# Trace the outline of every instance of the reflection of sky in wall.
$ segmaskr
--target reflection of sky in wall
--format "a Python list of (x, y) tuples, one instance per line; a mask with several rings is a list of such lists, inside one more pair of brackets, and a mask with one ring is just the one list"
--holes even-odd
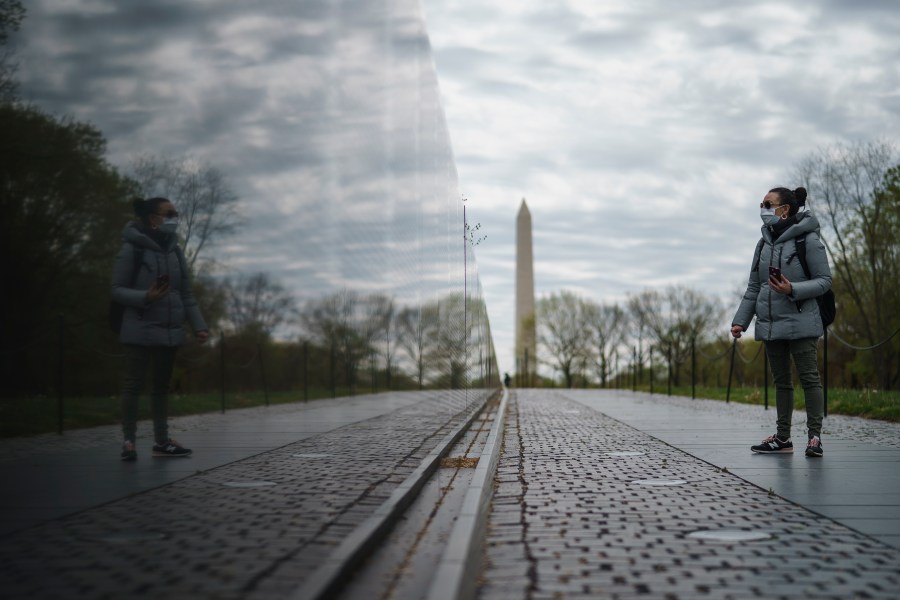
[(162, 0), (123, 3), (112, 0), (33, 0), (18, 40), (23, 94), (43, 108), (97, 124), (107, 138), (112, 162), (122, 167), (141, 153), (193, 156), (224, 170), (241, 198), (244, 230), (218, 249), (228, 266), (243, 272), (269, 271), (303, 300), (343, 289), (393, 295), (402, 304), (431, 301), (462, 287), (462, 216), (451, 149), (440, 103), (427, 36), (416, 1), (300, 2), (173, 2)]

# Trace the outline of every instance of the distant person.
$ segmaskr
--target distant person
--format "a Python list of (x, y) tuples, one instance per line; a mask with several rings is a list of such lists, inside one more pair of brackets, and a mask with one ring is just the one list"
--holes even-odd
[(504, 379), (504, 384), (506, 388), (510, 387), (511, 383), (511, 378), (509, 374), (505, 372)]
[(186, 457), (192, 453), (168, 435), (168, 388), (174, 365), (177, 348), (185, 343), (184, 320), (188, 321), (201, 344), (208, 340), (208, 330), (192, 292), (183, 254), (177, 243), (178, 214), (173, 204), (166, 198), (135, 199), (134, 209), (137, 219), (126, 226), (123, 232), (124, 243), (116, 258), (112, 280), (112, 300), (125, 307), (119, 335), (125, 351), (125, 368), (122, 398), (122, 422), (124, 438), (121, 460), (132, 461), (138, 458), (135, 445), (139, 400), (148, 369), (151, 374), (151, 394), (154, 434), (153, 457)]
[[(755, 340), (764, 342), (776, 390), (777, 432), (750, 449), (757, 453), (792, 453), (791, 424), (793, 409), (793, 388), (790, 363), (792, 357), (804, 391), (807, 416), (808, 441), (805, 453), (810, 457), (822, 457), (821, 429), (824, 413), (824, 398), (817, 365), (817, 341), (824, 331), (816, 298), (831, 288), (832, 279), (825, 249), (818, 234), (820, 227), (817, 218), (807, 211), (798, 212), (806, 203), (807, 191), (801, 187), (793, 191), (780, 187), (769, 190), (760, 206), (763, 224), (761, 240), (754, 255), (747, 289), (732, 321), (731, 334), (738, 339), (756, 315)], [(806, 256), (810, 277), (806, 277), (797, 254), (796, 240), (805, 235)]]

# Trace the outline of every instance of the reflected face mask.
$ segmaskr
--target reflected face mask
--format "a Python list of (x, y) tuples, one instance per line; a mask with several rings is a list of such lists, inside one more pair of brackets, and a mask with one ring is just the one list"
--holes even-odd
[(162, 233), (170, 234), (174, 234), (177, 232), (179, 221), (177, 218), (166, 218), (160, 226), (159, 229)]

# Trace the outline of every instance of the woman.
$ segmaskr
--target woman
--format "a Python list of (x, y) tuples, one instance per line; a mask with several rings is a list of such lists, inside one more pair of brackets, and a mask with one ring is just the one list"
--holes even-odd
[[(763, 223), (761, 240), (754, 255), (748, 286), (732, 323), (731, 334), (738, 339), (756, 315), (755, 339), (764, 342), (776, 388), (777, 432), (750, 449), (757, 453), (793, 453), (791, 438), (791, 421), (793, 410), (793, 388), (790, 363), (792, 357), (804, 391), (807, 414), (808, 443), (805, 456), (822, 457), (821, 427), (824, 414), (824, 399), (817, 366), (817, 340), (825, 333), (815, 298), (830, 290), (832, 279), (824, 246), (819, 237), (819, 222), (810, 212), (798, 212), (806, 203), (807, 191), (801, 187), (793, 191), (780, 187), (769, 191), (760, 206)], [(806, 276), (797, 255), (797, 240), (805, 236), (806, 258), (810, 276)]]
[(112, 281), (112, 299), (125, 307), (120, 332), (120, 340), (125, 350), (125, 371), (122, 407), (124, 441), (121, 458), (128, 461), (137, 460), (135, 444), (139, 398), (149, 366), (151, 370), (151, 390), (154, 437), (153, 456), (170, 457), (187, 457), (192, 452), (169, 437), (167, 419), (168, 389), (177, 349), (186, 342), (183, 322), (187, 319), (200, 342), (208, 340), (208, 330), (192, 293), (183, 255), (177, 244), (178, 215), (173, 204), (166, 198), (135, 199), (134, 209), (137, 219), (126, 226), (123, 233), (124, 242), (115, 262)]

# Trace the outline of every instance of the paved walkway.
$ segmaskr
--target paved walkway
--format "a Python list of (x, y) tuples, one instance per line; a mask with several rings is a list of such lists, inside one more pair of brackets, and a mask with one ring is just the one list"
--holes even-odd
[[(900, 508), (900, 449), (829, 433), (824, 438), (826, 457), (816, 462), (800, 454), (751, 457), (748, 447), (771, 432), (775, 414), (756, 407), (605, 391), (564, 392), (528, 390), (513, 392), (489, 524), (479, 599), (629, 598), (896, 598), (900, 587), (900, 550), (890, 545)], [(847, 508), (831, 515), (846, 520), (849, 526), (807, 509), (802, 503)], [(829, 416), (825, 430), (860, 431), (859, 423)], [(897, 440), (897, 425), (870, 423), (883, 441)], [(858, 518), (862, 514), (879, 524), (870, 530), (887, 534), (878, 539), (859, 531), (871, 529)], [(877, 496), (879, 513), (864, 506)]]
[(118, 435), (114, 427), (67, 434), (47, 448), (41, 439), (2, 441), (16, 459), (0, 463), (0, 476), (4, 485), (3, 510), (7, 531), (0, 539), (0, 589), (7, 598), (90, 598), (141, 595), (180, 598), (275, 598), (288, 596), (322, 563), (348, 532), (365, 520), (416, 467), (441, 439), (479, 406), (477, 393), (460, 391), (387, 394), (257, 409), (173, 420), (173, 434), (196, 452), (188, 459), (152, 459), (146, 438), (139, 443), (139, 461), (129, 464), (118, 461)]
[[(900, 550), (896, 550), (900, 512), (900, 437), (897, 425), (833, 416), (824, 424), (825, 459), (751, 455), (747, 447), (771, 432), (775, 413), (751, 406), (625, 392), (515, 390), (507, 416), (503, 453), (497, 474), (479, 597), (484, 598), (755, 598), (759, 597), (896, 598), (900, 583)], [(144, 595), (176, 597), (289, 598), (341, 541), (376, 509), (453, 427), (480, 404), (474, 394), (430, 392), (386, 394), (173, 419), (173, 435), (197, 451), (191, 459), (151, 459), (147, 438), (140, 439), (137, 463), (118, 462), (119, 434), (113, 427), (1, 442), (0, 474), (6, 493), (0, 497), (0, 590), (9, 598), (87, 598)], [(691, 538), (697, 531), (764, 538), (738, 542)], [(795, 416), (795, 427), (802, 432), (802, 415)]]

